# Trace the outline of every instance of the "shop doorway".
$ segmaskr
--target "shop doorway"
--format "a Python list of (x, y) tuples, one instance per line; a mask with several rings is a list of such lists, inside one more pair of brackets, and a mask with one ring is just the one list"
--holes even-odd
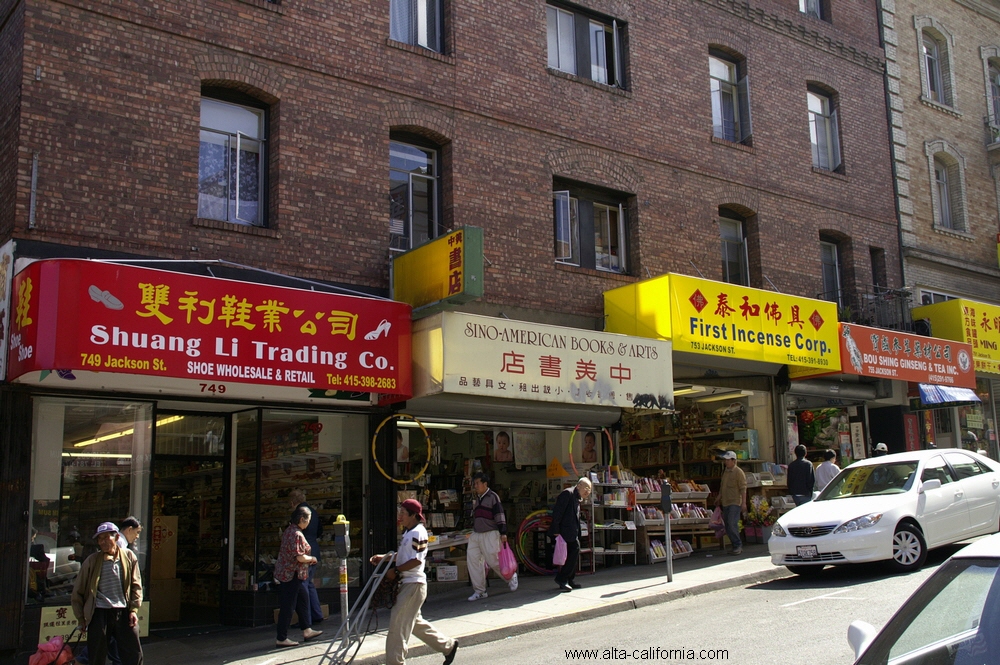
[(151, 603), (151, 623), (155, 625), (185, 627), (200, 625), (217, 625), (221, 623), (220, 602), (223, 590), (221, 581), (227, 578), (228, 520), (229, 480), (227, 414), (161, 413), (157, 415), (154, 439), (152, 469), (152, 510), (149, 567), (149, 583)]

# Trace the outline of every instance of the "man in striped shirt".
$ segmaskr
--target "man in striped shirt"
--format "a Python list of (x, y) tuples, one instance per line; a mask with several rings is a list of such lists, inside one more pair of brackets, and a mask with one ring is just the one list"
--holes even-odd
[[(471, 602), (486, 598), (486, 569), (487, 565), (500, 575), (499, 554), (501, 546), (507, 542), (507, 527), (505, 514), (498, 495), (488, 487), (488, 480), (485, 473), (479, 472), (473, 476), (473, 488), (475, 495), (473, 518), (473, 532), (470, 536), (467, 551), (467, 563), (470, 580), (475, 592), (467, 599)], [(518, 586), (518, 578), (516, 572), (508, 583), (511, 591), (515, 591)]]
[(136, 556), (132, 551), (118, 546), (119, 531), (115, 523), (105, 522), (98, 527), (94, 537), (100, 550), (89, 556), (84, 562), (76, 578), (72, 595), (72, 609), (82, 631), (86, 631), (90, 665), (105, 665), (109, 639), (115, 639), (122, 665), (143, 665), (143, 656), (139, 639), (138, 612), (142, 602), (142, 584)]

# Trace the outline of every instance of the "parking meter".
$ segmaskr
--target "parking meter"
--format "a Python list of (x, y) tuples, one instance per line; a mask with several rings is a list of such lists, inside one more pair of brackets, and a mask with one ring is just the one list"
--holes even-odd
[(334, 535), (334, 548), (337, 558), (344, 559), (348, 558), (350, 549), (350, 537), (349, 532), (350, 522), (346, 520), (345, 515), (338, 515), (337, 520), (332, 523)]
[(337, 556), (340, 560), (339, 574), (340, 588), (340, 607), (343, 630), (346, 631), (349, 627), (347, 623), (349, 599), (348, 592), (348, 580), (347, 561), (350, 550), (350, 537), (349, 532), (350, 524), (342, 513), (332, 524), (334, 535), (334, 549)]

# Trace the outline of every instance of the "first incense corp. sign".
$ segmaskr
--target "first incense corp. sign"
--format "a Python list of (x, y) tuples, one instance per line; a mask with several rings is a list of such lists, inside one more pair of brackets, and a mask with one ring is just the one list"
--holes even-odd
[(74, 371), (134, 374), (204, 381), (262, 384), (297, 388), (367, 392), (409, 396), (411, 390), (410, 349), (411, 339), (410, 306), (402, 303), (234, 281), (109, 263), (68, 259), (35, 261), (15, 276), (12, 293), (8, 379), (13, 380), (32, 372), (56, 371), (61, 378), (71, 378)]

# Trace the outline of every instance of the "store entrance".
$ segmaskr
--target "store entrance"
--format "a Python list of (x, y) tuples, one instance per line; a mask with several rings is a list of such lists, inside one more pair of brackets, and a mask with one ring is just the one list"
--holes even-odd
[(149, 577), (151, 624), (163, 627), (187, 627), (197, 625), (218, 625), (220, 621), (221, 580), (225, 579), (226, 522), (229, 488), (227, 469), (227, 414), (160, 413), (156, 419), (152, 473), (152, 519), (149, 541)]

